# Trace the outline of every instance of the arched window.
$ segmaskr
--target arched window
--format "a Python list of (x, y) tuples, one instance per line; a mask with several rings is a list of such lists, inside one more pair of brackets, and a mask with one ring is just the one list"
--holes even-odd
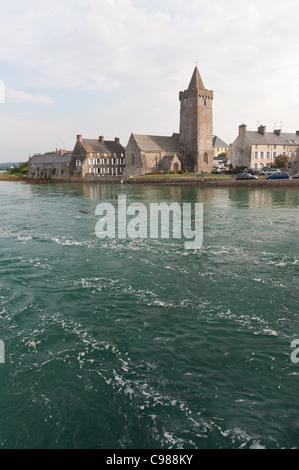
[(207, 152), (205, 152), (204, 157), (204, 162), (207, 163), (208, 163), (208, 156)]

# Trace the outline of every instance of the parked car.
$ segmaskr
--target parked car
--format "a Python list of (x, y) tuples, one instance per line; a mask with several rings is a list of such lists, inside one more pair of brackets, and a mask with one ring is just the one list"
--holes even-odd
[(247, 173), (241, 173), (237, 175), (236, 180), (256, 180), (258, 179), (257, 176), (252, 175)]
[(263, 169), (259, 174), (263, 176), (267, 176), (271, 174), (273, 174), (277, 172), (281, 172), (280, 171), (279, 169), (271, 168), (269, 169)]
[(221, 173), (221, 169), (219, 168), (215, 168), (212, 170), (212, 174), (220, 174)]
[(277, 172), (272, 174), (271, 174), (265, 178), (268, 180), (269, 179), (289, 179), (289, 174), (286, 172)]
[(299, 173), (298, 173), (294, 175), (293, 176), (292, 178), (294, 179), (298, 179), (299, 177)]

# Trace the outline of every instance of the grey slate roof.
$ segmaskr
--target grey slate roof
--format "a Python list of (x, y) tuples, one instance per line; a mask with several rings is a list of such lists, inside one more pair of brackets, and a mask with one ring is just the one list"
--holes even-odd
[(217, 136), (214, 136), (213, 139), (213, 147), (229, 147), (229, 145), (222, 140)]
[(278, 135), (273, 132), (266, 132), (265, 135), (262, 134), (257, 131), (246, 131), (246, 136), (252, 145), (288, 145), (299, 146), (299, 136), (295, 133), (282, 133)]
[(179, 134), (173, 134), (173, 136), (163, 136), (141, 135), (133, 134), (133, 135), (138, 146), (141, 151), (152, 152), (168, 152), (172, 154), (181, 152), (180, 151), (179, 138)]
[(35, 155), (30, 158), (29, 162), (32, 163), (50, 164), (66, 162), (70, 162), (72, 157), (72, 153), (73, 152), (69, 151), (62, 155), (61, 156), (60, 152), (54, 153), (56, 154), (51, 154)]
[(109, 153), (124, 153), (125, 151), (124, 147), (121, 144), (114, 141), (104, 141), (102, 144), (99, 140), (95, 139), (82, 139), (82, 143), (87, 152), (100, 153), (98, 154)]
[(193, 89), (200, 90), (205, 90), (205, 86), (204, 85), (198, 69), (196, 65), (188, 88), (189, 90)]
[(299, 144), (299, 135), (298, 135), (295, 133), (281, 133), (281, 137), (285, 140), (286, 140), (288, 145), (294, 145), (298, 146)]

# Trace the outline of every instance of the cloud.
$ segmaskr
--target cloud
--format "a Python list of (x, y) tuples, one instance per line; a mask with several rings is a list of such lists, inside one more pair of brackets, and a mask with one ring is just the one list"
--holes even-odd
[(11, 103), (24, 103), (39, 104), (48, 106), (52, 106), (55, 104), (54, 103), (49, 97), (42, 94), (33, 94), (25, 92), (21, 90), (16, 90), (12, 88), (7, 87), (6, 89), (5, 87), (5, 98), (6, 102)]
[(78, 106), (70, 117), (73, 121), (84, 115), (86, 124), (97, 116), (95, 106), (100, 106), (102, 119), (96, 118), (98, 127), (106, 127), (104, 116), (109, 116), (110, 126), (119, 126), (109, 131), (129, 136), (130, 132), (169, 134), (178, 130), (179, 108), (178, 92), (188, 86), (196, 61), (206, 87), (214, 90), (214, 132), (228, 142), (235, 138), (240, 123), (247, 122), (249, 127), (263, 120), (270, 126), (273, 122), (282, 120), (289, 129), (298, 128), (298, 95), (296, 82), (299, 72), (297, 53), (297, 0), (286, 0), (282, 3), (269, 0), (165, 0), (53, 0), (10, 0), (1, 6), (0, 28), (2, 39), (0, 46), (0, 63), (10, 68), (11, 84), (5, 76), (0, 76), (15, 90), (42, 90), (44, 95), (35, 94), (31, 101), (28, 96), (12, 94), (20, 103), (39, 101), (45, 105), (53, 104), (47, 96), (55, 96), (55, 109), (60, 113), (69, 108), (70, 103), (65, 104), (64, 95), (72, 92), (75, 100), (78, 95), (90, 108), (88, 113)]

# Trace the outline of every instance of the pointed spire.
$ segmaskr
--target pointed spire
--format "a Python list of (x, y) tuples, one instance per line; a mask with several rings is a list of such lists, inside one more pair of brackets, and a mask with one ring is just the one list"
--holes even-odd
[(205, 88), (202, 80), (198, 69), (197, 66), (196, 66), (194, 70), (193, 75), (190, 82), (188, 89), (190, 90), (192, 89), (205, 90)]

